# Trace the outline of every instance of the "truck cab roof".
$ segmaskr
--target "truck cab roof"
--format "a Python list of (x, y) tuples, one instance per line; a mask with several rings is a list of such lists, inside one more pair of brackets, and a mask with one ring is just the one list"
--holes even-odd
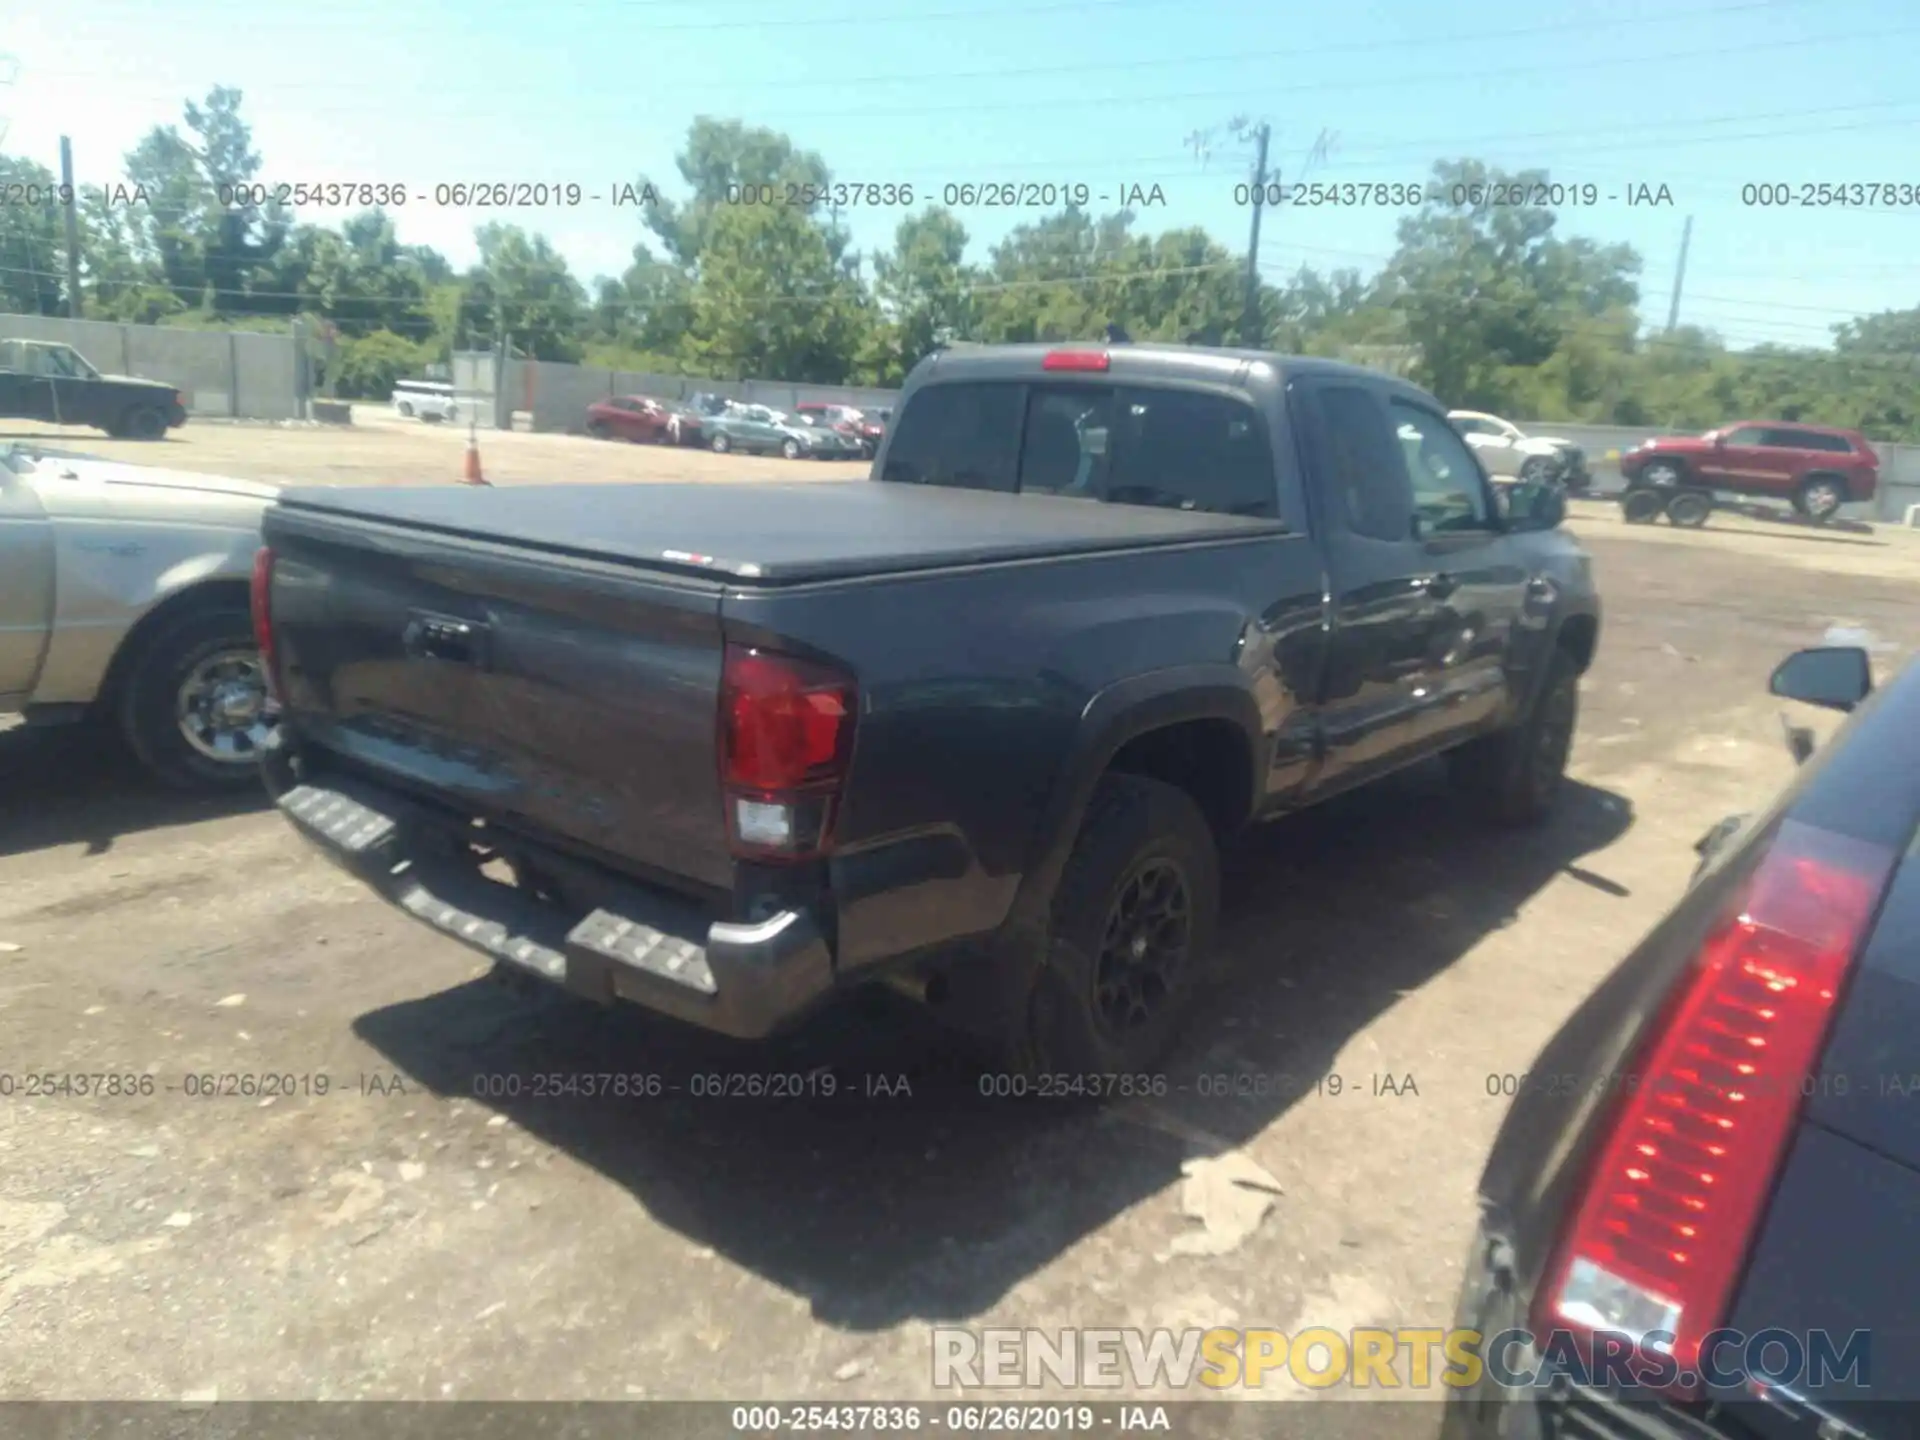
[[(1329, 358), (1286, 355), (1266, 350), (1099, 340), (952, 347), (935, 352), (917, 365), (906, 380), (905, 391), (935, 380), (963, 379), (1069, 378), (1074, 374), (1129, 380), (1164, 380), (1245, 385), (1249, 380), (1282, 385), (1291, 376), (1310, 374), (1356, 379), (1432, 399), (1414, 385), (1384, 372)], [(1049, 357), (1088, 357), (1049, 362)]]

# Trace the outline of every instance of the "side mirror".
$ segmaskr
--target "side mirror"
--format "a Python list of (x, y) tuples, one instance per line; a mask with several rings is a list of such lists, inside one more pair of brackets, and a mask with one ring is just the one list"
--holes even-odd
[(1818, 647), (1800, 650), (1791, 655), (1776, 668), (1770, 680), (1770, 693), (1777, 697), (1791, 699), (1849, 713), (1872, 692), (1872, 680), (1869, 654), (1861, 647)]
[(1542, 531), (1558, 528), (1566, 519), (1566, 497), (1562, 487), (1554, 482), (1540, 483), (1522, 482), (1507, 488), (1504, 510), (1511, 528), (1522, 531)]

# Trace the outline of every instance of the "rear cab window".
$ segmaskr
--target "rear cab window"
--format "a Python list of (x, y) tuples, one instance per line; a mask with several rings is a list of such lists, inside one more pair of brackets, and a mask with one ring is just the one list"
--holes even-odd
[(1011, 380), (938, 382), (919, 389), (895, 421), (879, 478), (886, 481), (1045, 494), (1099, 502), (1279, 519), (1278, 479), (1265, 423), (1257, 410), (1245, 400), (1200, 389), (1092, 382)]

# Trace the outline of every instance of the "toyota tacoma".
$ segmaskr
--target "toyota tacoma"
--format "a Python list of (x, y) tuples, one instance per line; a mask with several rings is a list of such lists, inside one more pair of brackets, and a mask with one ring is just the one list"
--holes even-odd
[(253, 603), (282, 717), (263, 758), (268, 787), (288, 820), (323, 852), (420, 920), (497, 961), (603, 1002), (626, 1000), (735, 1037), (766, 1037), (867, 981), (903, 988), (1009, 1062), (1055, 1072), (1124, 1073), (1162, 1054), (1204, 975), (1219, 902), (1219, 846), (1237, 831), (1445, 752), (1461, 787), (1498, 822), (1539, 821), (1553, 805), (1601, 622), (1586, 555), (1559, 527), (1565, 492), (1551, 484), (1496, 506), (1486, 474), (1433, 398), (1396, 378), (1329, 361), (1173, 345), (1039, 346), (948, 349), (917, 365), (867, 479), (823, 482), (290, 489), (266, 517)]

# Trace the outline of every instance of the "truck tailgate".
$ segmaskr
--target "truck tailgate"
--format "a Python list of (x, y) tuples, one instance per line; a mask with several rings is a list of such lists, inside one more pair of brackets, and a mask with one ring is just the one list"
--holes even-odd
[(271, 603), (284, 706), (304, 743), (481, 818), (655, 871), (652, 877), (701, 893), (727, 888), (731, 879), (715, 750), (722, 649), (719, 581), (516, 550), (512, 542), (471, 539), (316, 510), (282, 507), (270, 512), (263, 528), (275, 558)]

